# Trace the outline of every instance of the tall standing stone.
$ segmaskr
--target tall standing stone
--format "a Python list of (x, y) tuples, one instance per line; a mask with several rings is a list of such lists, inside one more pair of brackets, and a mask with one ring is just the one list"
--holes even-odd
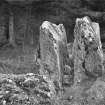
[(89, 77), (96, 78), (102, 75), (104, 71), (103, 62), (103, 54), (101, 42), (100, 37), (100, 33), (99, 24), (94, 22), (90, 22), (92, 21), (88, 18), (90, 17), (85, 17), (81, 18), (77, 18), (76, 20), (76, 23), (74, 31), (74, 37), (75, 37), (73, 45), (73, 49), (74, 65), (74, 80), (75, 84), (77, 84), (81, 82), (84, 78)]
[(67, 47), (67, 42), (66, 33), (63, 25), (62, 24), (56, 25), (47, 21), (43, 22), (43, 23), (40, 28), (40, 47), (41, 59), (43, 67), (42, 74), (49, 76), (47, 77), (49, 78), (55, 82), (56, 80), (57, 82), (61, 88), (62, 86), (63, 72), (65, 68), (65, 66), (67, 63), (68, 56)]

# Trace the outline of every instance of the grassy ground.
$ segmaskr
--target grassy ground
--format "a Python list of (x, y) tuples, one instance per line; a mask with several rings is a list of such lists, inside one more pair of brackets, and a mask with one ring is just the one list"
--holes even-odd
[(35, 52), (34, 48), (27, 47), (27, 49), (23, 50), (23, 48), (19, 47), (15, 47), (15, 48), (11, 46), (7, 46), (3, 48), (0, 50), (0, 73), (4, 73), (8, 74), (9, 73), (18, 74), (27, 73), (31, 72), (36, 74), (36, 73), (40, 72), (38, 71), (40, 67), (39, 66), (36, 62), (36, 50)]
[[(29, 60), (30, 53), (22, 53), (21, 50), (12, 48), (8, 49), (2, 49), (0, 52), (0, 73), (1, 71), (0, 78), (0, 105), (105, 105), (105, 74), (102, 75), (104, 76), (97, 78), (87, 78), (82, 81), (82, 82), (75, 86), (76, 85), (72, 85), (69, 87), (64, 87), (63, 91), (62, 91), (58, 88), (56, 91), (56, 86), (53, 82), (51, 86), (51, 81), (45, 79), (43, 76), (39, 75), (39, 72), (40, 66), (34, 62), (31, 61), (33, 61), (33, 57), (30, 59)], [(33, 73), (28, 73), (31, 72)]]

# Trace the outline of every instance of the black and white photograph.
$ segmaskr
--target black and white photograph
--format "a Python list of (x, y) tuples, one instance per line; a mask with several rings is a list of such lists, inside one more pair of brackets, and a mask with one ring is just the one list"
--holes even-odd
[(0, 105), (105, 105), (105, 0), (0, 0)]

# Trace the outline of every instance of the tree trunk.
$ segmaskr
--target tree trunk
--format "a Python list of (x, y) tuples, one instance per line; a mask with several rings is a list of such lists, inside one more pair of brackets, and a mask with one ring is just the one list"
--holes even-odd
[(15, 46), (15, 40), (14, 27), (14, 18), (13, 13), (14, 12), (10, 11), (9, 20), (9, 43), (14, 46)]

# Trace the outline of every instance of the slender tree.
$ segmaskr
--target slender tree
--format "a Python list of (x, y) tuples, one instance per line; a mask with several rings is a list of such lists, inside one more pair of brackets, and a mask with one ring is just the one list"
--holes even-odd
[(9, 44), (12, 44), (10, 45), (15, 46), (15, 40), (14, 27), (14, 14), (10, 6), (9, 11)]

